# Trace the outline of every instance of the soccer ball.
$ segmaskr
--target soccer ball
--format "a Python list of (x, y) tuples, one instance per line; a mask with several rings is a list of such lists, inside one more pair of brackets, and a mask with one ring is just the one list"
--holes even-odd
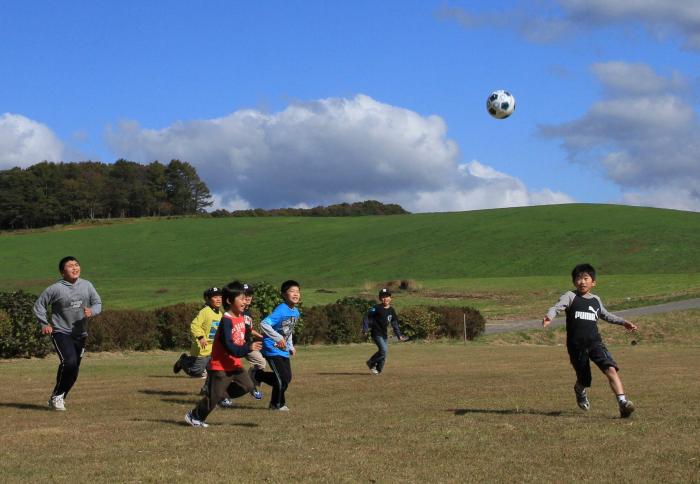
[(486, 104), (487, 110), (491, 116), (497, 119), (504, 119), (510, 116), (514, 111), (516, 102), (514, 97), (508, 91), (502, 90), (497, 90), (488, 95)]

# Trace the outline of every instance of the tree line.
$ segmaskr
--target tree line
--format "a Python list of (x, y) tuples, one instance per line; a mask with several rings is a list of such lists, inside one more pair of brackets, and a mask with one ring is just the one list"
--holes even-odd
[(175, 159), (166, 165), (156, 161), (146, 165), (122, 159), (112, 164), (90, 161), (70, 163), (41, 162), (24, 169), (17, 167), (0, 171), (0, 230), (28, 229), (95, 219), (150, 217), (199, 214), (217, 217), (326, 216), (390, 215), (410, 213), (397, 204), (385, 204), (372, 200), (306, 208), (255, 209), (228, 211), (222, 208), (209, 213), (205, 209), (213, 205), (211, 194), (207, 186), (199, 177), (195, 168), (189, 163)]
[(397, 204), (384, 204), (378, 201), (372, 200), (367, 200), (361, 202), (336, 204), (325, 206), (318, 206), (311, 208), (287, 208), (265, 209), (260, 208), (243, 210), (228, 211), (224, 209), (218, 209), (209, 214), (214, 217), (257, 217), (290, 216), (333, 217), (371, 215), (389, 215), (406, 214), (410, 213)]
[(44, 162), (25, 168), (15, 168), (0, 171), (0, 229), (27, 229), (74, 222), (78, 220), (123, 217), (186, 215), (201, 213), (213, 203), (208, 187), (199, 177), (194, 167), (187, 162), (172, 160), (166, 165), (156, 161), (146, 165), (122, 159), (112, 164), (89, 161), (74, 163), (60, 163)]

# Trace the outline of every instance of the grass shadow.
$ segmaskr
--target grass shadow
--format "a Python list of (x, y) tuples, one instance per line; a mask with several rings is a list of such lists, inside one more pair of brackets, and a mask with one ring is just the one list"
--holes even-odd
[(158, 390), (142, 389), (137, 392), (142, 393), (148, 395), (172, 396), (185, 396), (192, 395), (192, 392), (177, 391), (165, 390)]
[(484, 414), (507, 415), (517, 415), (521, 414), (545, 416), (550, 417), (555, 417), (570, 416), (570, 413), (566, 413), (561, 411), (552, 411), (548, 412), (532, 409), (521, 408), (509, 409), (495, 409), (473, 408), (461, 408), (457, 409), (447, 409), (446, 411), (452, 412), (457, 416), (472, 414)]
[(0, 403), (0, 407), (4, 407), (13, 408), (24, 410), (33, 410), (50, 411), (51, 409), (46, 405), (41, 405), (25, 403), (8, 402), (6, 403)]
[(318, 372), (315, 374), (319, 375), (332, 376), (342, 376), (371, 375), (367, 372)]
[[(130, 421), (137, 422), (147, 422), (165, 424), (173, 425), (178, 426), (190, 427), (190, 425), (183, 420), (159, 419), (143, 419), (135, 418)], [(208, 424), (211, 426), (227, 425), (232, 426), (252, 428), (258, 427), (260, 424), (245, 422), (241, 422), (237, 423), (213, 424)]]

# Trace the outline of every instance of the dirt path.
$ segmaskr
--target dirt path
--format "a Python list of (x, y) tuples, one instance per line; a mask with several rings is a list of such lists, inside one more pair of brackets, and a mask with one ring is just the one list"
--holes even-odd
[[(700, 298), (691, 299), (671, 302), (657, 305), (614, 311), (614, 314), (629, 319), (643, 315), (700, 308)], [(487, 321), (484, 334), (489, 334), (518, 331), (537, 328), (541, 328), (542, 319), (534, 319), (532, 320), (508, 321)], [(552, 322), (550, 327), (556, 327), (565, 325), (565, 319), (562, 314)]]

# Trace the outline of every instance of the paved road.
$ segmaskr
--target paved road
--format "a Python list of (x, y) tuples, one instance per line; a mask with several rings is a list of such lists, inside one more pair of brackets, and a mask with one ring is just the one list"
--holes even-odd
[[(614, 311), (614, 314), (629, 319), (643, 315), (700, 308), (700, 297), (688, 300), (676, 301), (657, 305)], [(542, 319), (536, 319), (532, 320), (510, 321), (487, 321), (485, 329), (485, 334), (500, 333), (518, 331), (536, 328), (541, 328)], [(554, 320), (549, 327), (551, 328), (565, 325), (565, 319), (562, 315)]]

